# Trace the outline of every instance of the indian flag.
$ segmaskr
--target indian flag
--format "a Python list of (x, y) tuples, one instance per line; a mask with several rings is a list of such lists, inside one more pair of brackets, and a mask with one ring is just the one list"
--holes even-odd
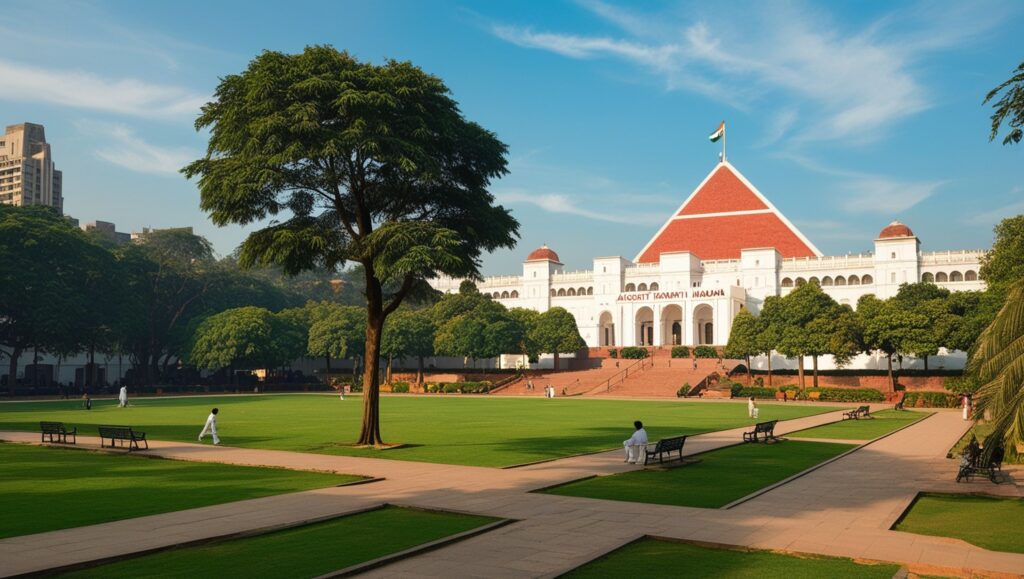
[(721, 139), (724, 135), (725, 129), (725, 123), (726, 122), (722, 121), (718, 128), (711, 134), (709, 136), (709, 140), (712, 142), (716, 142)]

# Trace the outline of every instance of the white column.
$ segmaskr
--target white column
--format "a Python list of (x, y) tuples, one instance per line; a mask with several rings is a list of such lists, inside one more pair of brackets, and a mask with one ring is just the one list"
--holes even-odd
[(652, 319), (653, 331), (653, 346), (658, 347), (662, 345), (662, 332), (663, 332), (661, 316), (661, 305), (655, 304), (653, 308), (653, 315)]

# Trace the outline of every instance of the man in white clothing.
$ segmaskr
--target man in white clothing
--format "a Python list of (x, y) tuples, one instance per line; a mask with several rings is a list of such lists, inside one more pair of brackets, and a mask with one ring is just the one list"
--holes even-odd
[(625, 462), (639, 464), (643, 464), (645, 460), (645, 453), (648, 442), (648, 437), (641, 421), (634, 421), (635, 431), (631, 437), (624, 441), (624, 445), (626, 456)]
[(217, 424), (216, 419), (219, 409), (217, 408), (213, 408), (198, 438), (201, 443), (204, 436), (208, 433), (212, 435), (214, 445), (219, 445), (220, 441), (217, 431)]
[(750, 396), (748, 400), (748, 417), (753, 418), (758, 418), (758, 409), (756, 405), (754, 400), (755, 400), (753, 396)]
[(119, 392), (119, 407), (125, 407), (128, 405), (127, 394), (127, 389), (125, 385), (122, 385)]

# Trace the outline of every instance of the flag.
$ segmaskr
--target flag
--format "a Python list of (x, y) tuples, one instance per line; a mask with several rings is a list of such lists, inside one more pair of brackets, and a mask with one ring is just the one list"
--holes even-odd
[(712, 142), (716, 142), (724, 136), (725, 130), (725, 123), (726, 122), (722, 121), (718, 128), (711, 134), (709, 136), (709, 140)]

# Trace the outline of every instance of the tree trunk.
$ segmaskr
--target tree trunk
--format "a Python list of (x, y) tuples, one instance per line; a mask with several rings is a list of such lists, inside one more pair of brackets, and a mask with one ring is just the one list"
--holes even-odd
[(752, 380), (752, 376), (751, 361), (750, 355), (746, 356), (747, 369), (748, 381), (748, 385), (753, 386)]
[(896, 389), (896, 383), (893, 371), (892, 362), (892, 354), (887, 355), (888, 376), (890, 380), (891, 388), (894, 393)]
[(22, 350), (20, 347), (14, 346), (10, 354), (8, 380), (9, 391), (11, 396), (14, 397), (16, 393), (16, 380), (17, 364), (21, 354)]
[(819, 356), (815, 355), (812, 357), (813, 361), (813, 377), (812, 381), (813, 387), (818, 388), (818, 357)]
[(798, 357), (798, 378), (799, 384), (801, 389), (805, 387), (804, 368), (804, 357), (801, 353)]
[(929, 368), (928, 367), (928, 360), (929, 356), (930, 355), (926, 354), (924, 356), (923, 362), (924, 360), (924, 369), (926, 372)]
[(325, 374), (325, 381), (329, 386), (330, 382), (330, 377), (331, 371), (330, 362), (331, 358), (328, 354), (325, 358), (326, 369)]
[(364, 406), (362, 428), (357, 444), (371, 446), (377, 446), (383, 444), (382, 438), (380, 434), (379, 389), (380, 342), (385, 317), (383, 313), (379, 295), (368, 294), (368, 317), (364, 360), (365, 364), (362, 383)]
[(417, 377), (417, 384), (423, 384), (424, 380), (424, 356), (418, 356)]
[(386, 383), (391, 384), (393, 381), (393, 358), (390, 354), (388, 357), (388, 362), (386, 374)]
[(559, 354), (556, 350), (554, 353), (554, 370), (556, 373), (559, 369)]
[(768, 383), (769, 387), (773, 387), (772, 368), (772, 352), (770, 349), (767, 354), (768, 368)]

